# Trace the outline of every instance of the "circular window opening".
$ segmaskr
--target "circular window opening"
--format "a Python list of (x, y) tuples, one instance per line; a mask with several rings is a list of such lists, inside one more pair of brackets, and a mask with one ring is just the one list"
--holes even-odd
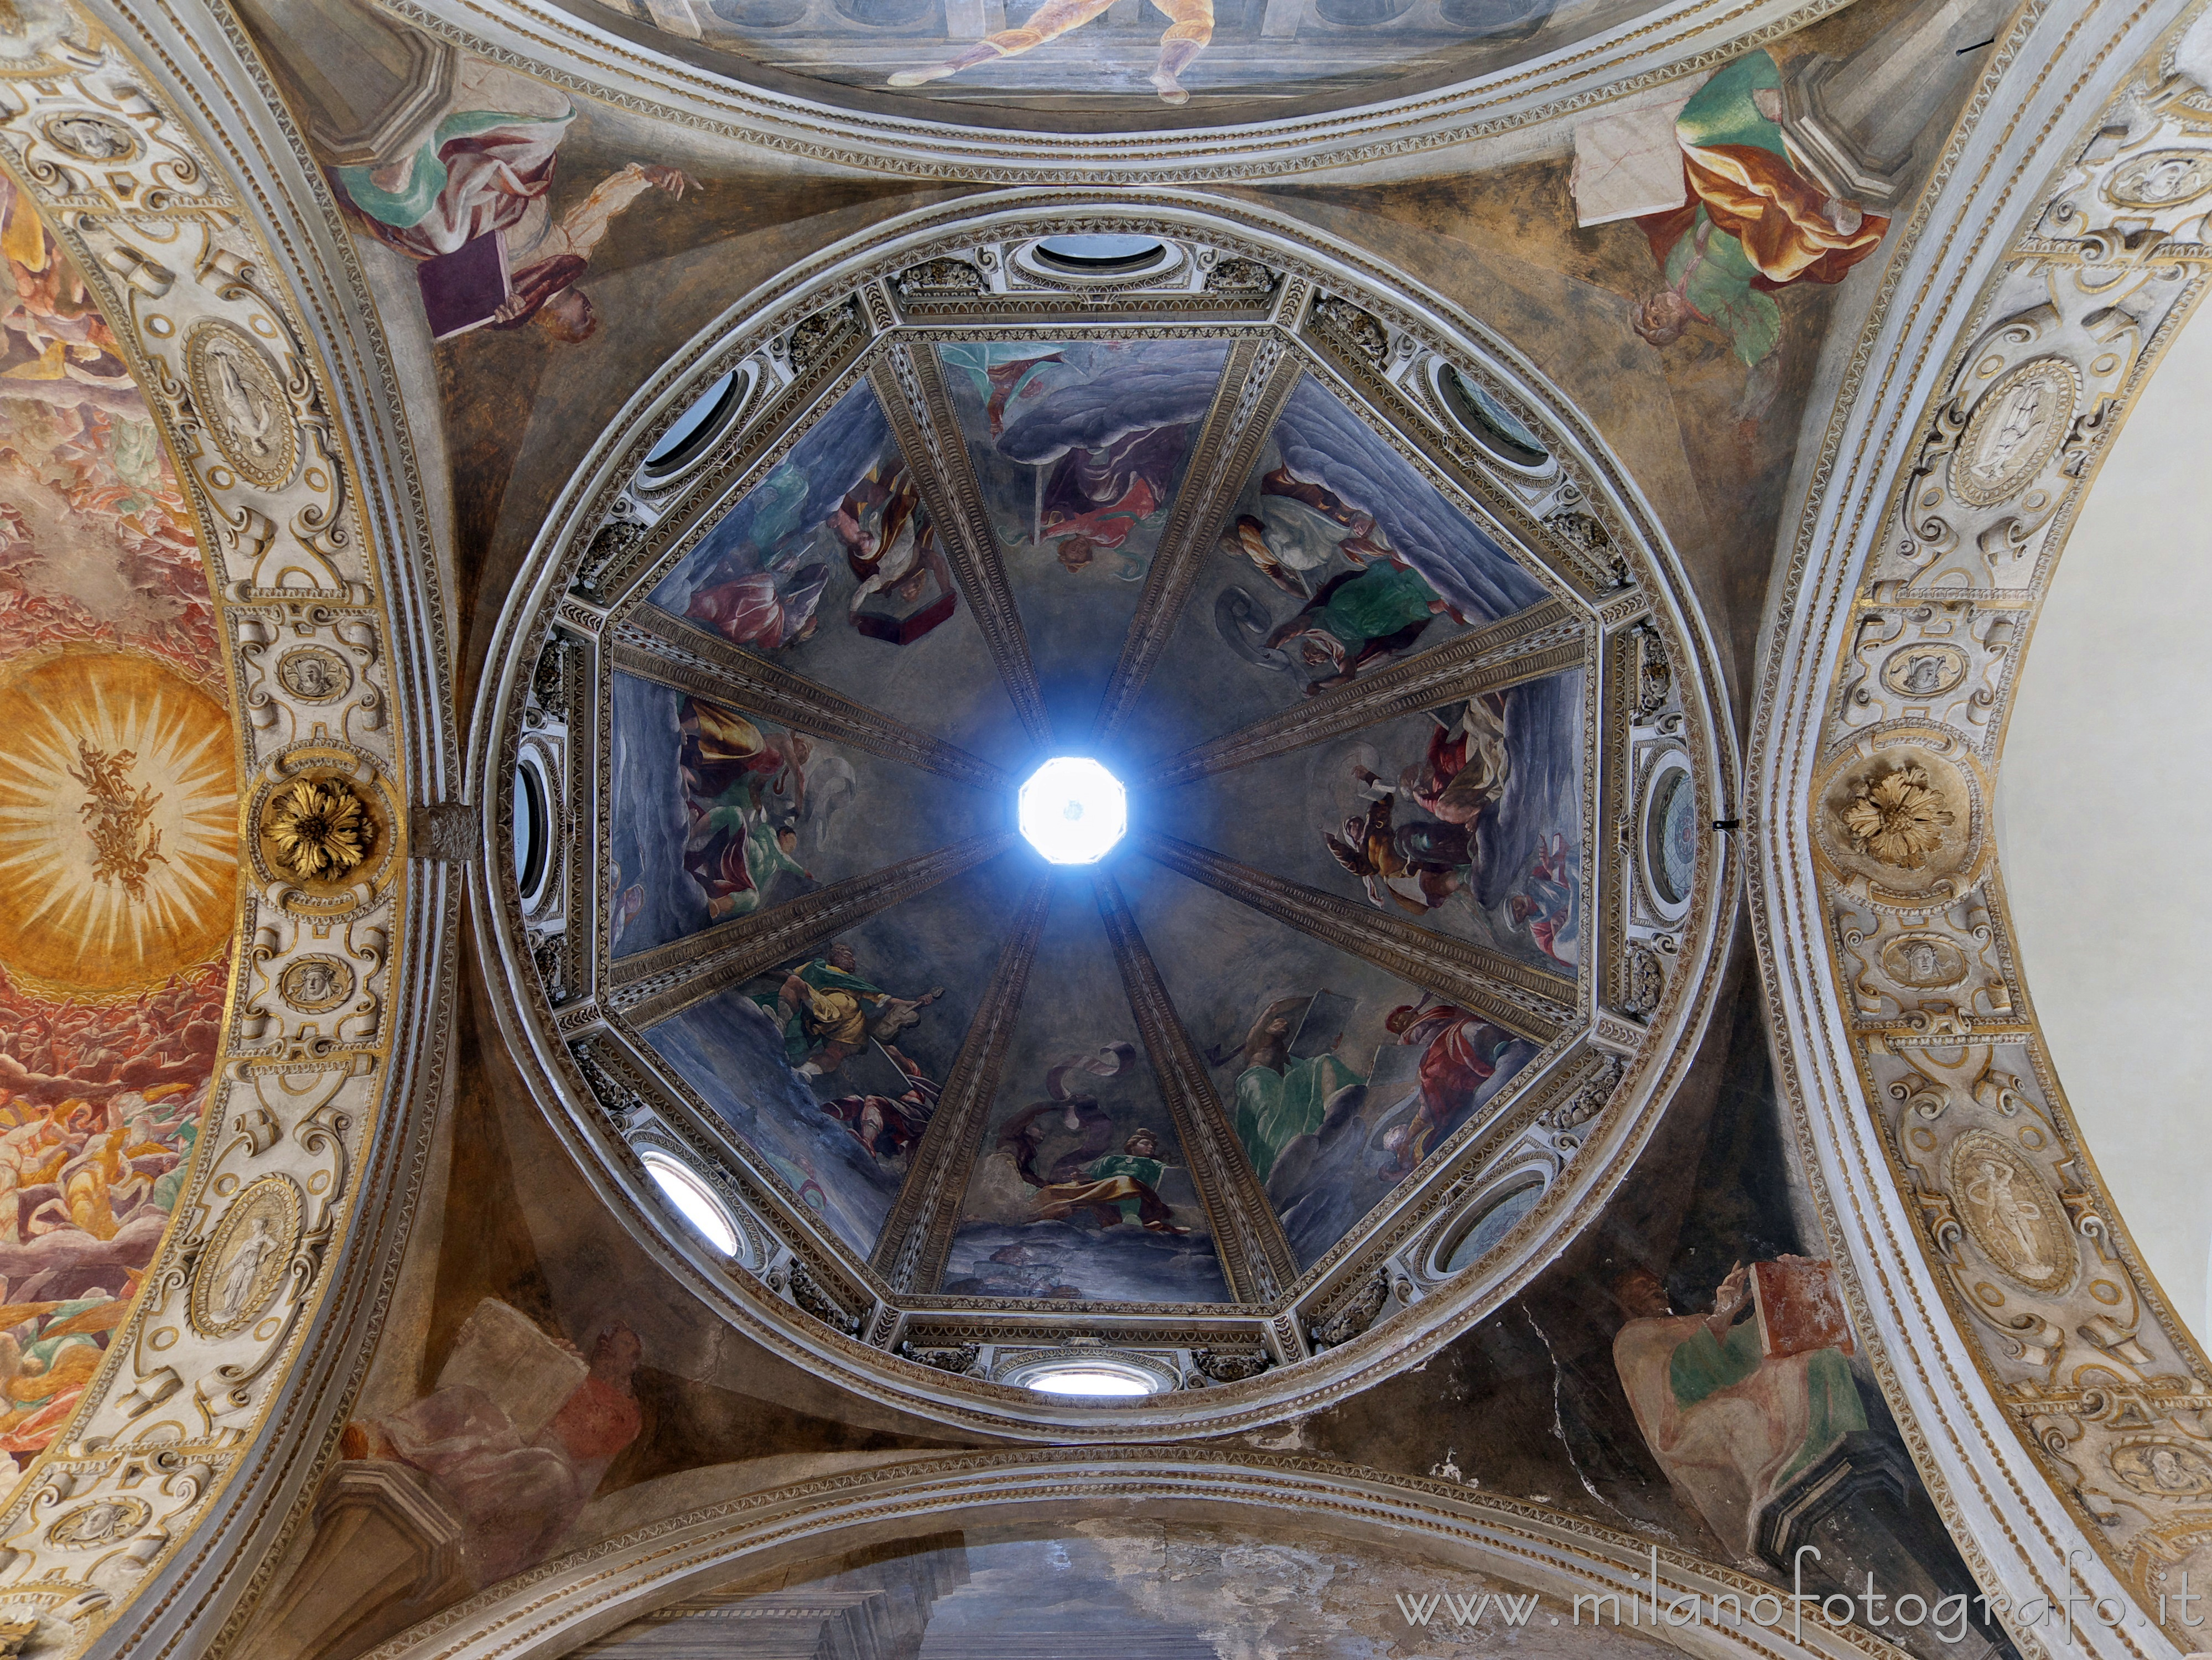
[(699, 1235), (726, 1256), (738, 1255), (738, 1236), (728, 1212), (695, 1171), (675, 1158), (653, 1149), (641, 1153), (641, 1163), (672, 1207)]
[(1160, 1381), (1136, 1371), (1091, 1363), (1053, 1366), (1029, 1372), (1020, 1380), (1025, 1387), (1045, 1393), (1066, 1395), (1132, 1397), (1149, 1395), (1158, 1390)]
[(1534, 433), (1498, 400), (1447, 364), (1438, 366), (1437, 389), (1455, 421), (1493, 458), (1523, 470), (1540, 468), (1550, 459), (1549, 453)]
[(741, 394), (738, 371), (733, 368), (720, 378), (695, 400), (667, 430), (647, 454), (643, 466), (650, 473), (665, 473), (678, 471), (696, 459), (711, 443), (719, 432), (723, 418)]
[(1047, 266), (1073, 274), (1096, 276), (1117, 275), (1142, 271), (1162, 260), (1169, 250), (1162, 240), (1150, 236), (1095, 234), (1057, 236), (1043, 239), (1036, 246), (1036, 258)]
[(1541, 1183), (1532, 1183), (1506, 1193), (1486, 1208), (1450, 1250), (1443, 1268), (1445, 1274), (1455, 1273), (1474, 1263), (1505, 1237), (1513, 1225), (1531, 1211), (1544, 1191)]
[(549, 872), (551, 836), (550, 796), (538, 763), (534, 757), (526, 757), (516, 769), (514, 833), (515, 876), (525, 908), (531, 908), (542, 897)]

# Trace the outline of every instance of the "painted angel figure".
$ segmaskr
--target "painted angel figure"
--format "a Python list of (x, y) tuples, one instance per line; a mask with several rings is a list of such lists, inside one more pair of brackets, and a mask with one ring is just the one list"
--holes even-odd
[[(1022, 27), (998, 31), (933, 66), (893, 74), (887, 84), (896, 88), (912, 88), (949, 76), (971, 67), (1020, 54), (1075, 29), (1108, 10), (1112, 0), (1045, 0)], [(1152, 0), (1152, 4), (1170, 21), (1162, 37), (1158, 65), (1150, 78), (1163, 101), (1173, 106), (1188, 103), (1189, 95), (1178, 77), (1212, 40), (1214, 19), (1212, 0)]]

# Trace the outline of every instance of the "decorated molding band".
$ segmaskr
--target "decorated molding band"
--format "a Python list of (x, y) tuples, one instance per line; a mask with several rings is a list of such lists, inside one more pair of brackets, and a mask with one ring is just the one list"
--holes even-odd
[[(1407, 158), (1514, 131), (1695, 75), (1808, 27), (1840, 7), (1836, 0), (1765, 0), (1748, 5), (1715, 0), (1679, 0), (1556, 52), (1445, 88), (1373, 101), (1355, 109), (1222, 127), (1073, 133), (1040, 132), (887, 113), (864, 94), (846, 109), (831, 101), (842, 89), (811, 80), (804, 93), (783, 93), (711, 70), (559, 8), (524, 0), (377, 0), (380, 9), (441, 41), (641, 115), (832, 168), (1016, 185), (1034, 184), (1200, 185)], [(967, 278), (925, 272), (923, 280), (962, 284)]]
[(442, 1611), (369, 1652), (363, 1660), (551, 1660), (586, 1639), (702, 1591), (853, 1548), (957, 1528), (1054, 1526), (1139, 1513), (1158, 1521), (1279, 1523), (1309, 1540), (1358, 1541), (1510, 1578), (1571, 1616), (1579, 1597), (1589, 1619), (1623, 1622), (1632, 1601), (1641, 1626), (1657, 1624), (1651, 1603), (1674, 1612), (1666, 1641), (1705, 1660), (1887, 1660), (1900, 1652), (1853, 1623), (1832, 1626), (1808, 1608), (1795, 1620), (1774, 1584), (1538, 1504), (1492, 1496), (1462, 1482), (1384, 1476), (1366, 1467), (1241, 1450), (1123, 1446), (1088, 1448), (1079, 1462), (1049, 1450), (974, 1453), (914, 1460), (737, 1498), (668, 1518), (556, 1559)]
[(188, 1630), (208, 1645), (252, 1580), (237, 1566), (272, 1558), (320, 1451), (314, 1425), (356, 1388), (380, 1323), (380, 1263), (405, 1231), (420, 1089), (434, 1094), (441, 1054), (425, 1042), (447, 981), (446, 879), (408, 857), (411, 802), (444, 791), (454, 749), (434, 690), (446, 683), (427, 553), (428, 517), (404, 430), (381, 393), (391, 374), (350, 252), (332, 221), (313, 218), (316, 175), (241, 43), (215, 15), (196, 40), (163, 15), (55, 3), (13, 16), (0, 82), (0, 162), (88, 282), (191, 501), (228, 665), (243, 841), (252, 871), (240, 898), (230, 1017), (176, 1218), (70, 1423), (0, 1509), (0, 1596), (29, 1652), (63, 1660), (98, 1642), (121, 1654)]
[[(1504, 342), (1360, 254), (1265, 210), (1171, 195), (1007, 192), (905, 215), (855, 236), (737, 303), (644, 382), (555, 503), (500, 621), (471, 759), (489, 806), (481, 872), (496, 941), (494, 1008), (546, 1116), (623, 1228), (717, 1315), (785, 1360), (884, 1404), (973, 1432), (1061, 1440), (1217, 1434), (1306, 1412), (1423, 1359), (1510, 1298), (1553, 1250), (1595, 1214), (1648, 1136), (1706, 1019), (1735, 872), (1729, 838), (1707, 829), (1736, 797), (1723, 691), (1665, 535), (1586, 420)], [(1118, 337), (1218, 339), (1242, 371), (1215, 391), (1190, 467), (1139, 600), (1167, 610), (1246, 476), (1291, 373), (1371, 413), (1377, 438), (1449, 505), (1524, 556), (1545, 596), (1518, 621), (1406, 660), (1413, 688), (1435, 670), (1436, 702), (1548, 672), (1583, 675), (1581, 914), (1597, 920), (1577, 977), (1468, 948), (1368, 909), (1349, 917), (1285, 888), (1261, 913), (1423, 986), (1459, 988), (1534, 1035), (1512, 1087), (1453, 1132), (1354, 1230), (1302, 1265), (1285, 1261), (1238, 1146), (1215, 1134), (1223, 1103), (1187, 1079), (1184, 1146), (1203, 1162), (1217, 1237), (1233, 1237), (1242, 1303), (1174, 1304), (942, 1294), (937, 1218), (961, 1193), (937, 1154), (896, 1212), (902, 1233), (863, 1258), (640, 1035), (720, 985), (826, 946), (832, 930), (866, 914), (883, 884), (867, 873), (644, 953), (612, 952), (623, 892), (586, 860), (566, 907), (560, 992), (534, 967), (532, 922), (514, 870), (515, 769), (547, 719), (568, 734), (568, 797), (556, 814), (604, 847), (615, 795), (611, 687), (615, 670), (878, 754), (895, 753), (942, 777), (976, 774), (974, 763), (736, 646), (708, 652), (649, 600), (655, 586), (847, 396), (873, 395), (932, 514), (971, 524), (969, 450), (936, 377), (936, 346), (1027, 337), (1026, 313), (993, 311), (1000, 295), (933, 262), (1024, 246), (1071, 226), (1146, 234), (1190, 255), (1161, 255), (1170, 284), (1238, 258), (1279, 277), (1263, 321), (1166, 323), (1140, 285), (1115, 289), (1101, 304)], [(902, 1347), (993, 1349), (1017, 1328), (1178, 1350), (1250, 1348), (1272, 1364), (1160, 1405), (1074, 1406), (906, 1354)], [(579, 1040), (627, 1056), (632, 1091), (748, 1195), (748, 1212), (793, 1250), (835, 1317), (821, 1318), (784, 1282), (705, 1247), (641, 1173), (623, 1115), (609, 1116), (569, 1054)], [(638, 488), (656, 444), (738, 364), (773, 363), (810, 319), (827, 316), (837, 320), (835, 362), (802, 398), (769, 391), (728, 419), (664, 500)], [(994, 544), (951, 529), (958, 605), (976, 617), (1018, 719), (1033, 680)], [(1616, 823), (1641, 812), (1660, 749), (1677, 757), (1670, 915), (1633, 892), (1653, 879), (1613, 852)], [(1376, 393), (1302, 320), (1323, 293), (1371, 319), (1393, 374)], [(561, 709), (545, 704), (529, 668), (556, 633), (572, 654)], [(1155, 1067), (1189, 1073), (1170, 1017), (1147, 1028)], [(918, 290), (947, 289), (941, 320), (913, 321)], [(1120, 675), (1134, 691), (1150, 665), (1125, 646)], [(891, 867), (903, 880), (938, 858), (923, 854)]]
[(2151, 368), (2203, 290), (2212, 96), (2174, 66), (2201, 62), (2209, 40), (2199, 6), (2024, 12), (2004, 37), (1952, 149), (1899, 242), (1863, 336), (1838, 341), (1842, 397), (1818, 452), (1800, 462), (1809, 495), (1790, 550), (1796, 583), (1766, 656), (1749, 798), (1760, 849), (1751, 893), (1791, 1120), (1871, 1360), (1948, 1521), (1983, 1584), (2004, 1592), (2022, 1650), (2049, 1652), (2060, 1640), (2033, 1612), (2081, 1584), (2133, 1601), (2124, 1633), (2108, 1623), (2067, 1639), (2098, 1656), (2169, 1654), (2197, 1645), (2166, 1594), (2179, 1573), (2212, 1579), (2212, 1442), (2203, 1418), (2212, 1367), (2163, 1299), (2111, 1205), (2052, 1074), (2013, 952), (1990, 818), (2006, 716), (2024, 642), (2082, 497)]

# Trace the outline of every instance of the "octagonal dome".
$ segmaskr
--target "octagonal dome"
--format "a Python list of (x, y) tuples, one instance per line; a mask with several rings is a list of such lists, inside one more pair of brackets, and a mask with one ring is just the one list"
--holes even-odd
[[(1716, 849), (1675, 822), (1711, 800), (1715, 746), (1666, 596), (1571, 425), (1496, 358), (1329, 289), (1285, 251), (1208, 241), (1158, 221), (1085, 226), (1172, 245), (1161, 277), (1086, 289), (1043, 272), (1039, 236), (879, 257), (862, 301), (741, 322), (638, 399), (641, 413), (609, 441), (620, 483), (568, 539), (564, 598), (517, 710), (520, 836), (559, 840), (554, 811), (527, 822), (538, 798), (607, 802), (596, 860), (571, 850), (513, 909), (572, 1060), (546, 1086), (598, 1109), (586, 1156), (652, 1154), (662, 1187), (640, 1186), (663, 1238), (696, 1260), (703, 1233), (650, 1195), (664, 1189), (670, 1158), (720, 1195), (738, 1239), (709, 1272), (838, 1365), (908, 1402), (951, 1389), (955, 1414), (1032, 1423), (1100, 1410), (1018, 1387), (1054, 1346), (1110, 1328), (1110, 1354), (1179, 1398), (1183, 1386), (1218, 1387), (1224, 1403), (1358, 1341), (1388, 1316), (1441, 1330), (1569, 1228), (1648, 1127), (1650, 1085), (1693, 1020), (1711, 942)], [(1127, 841), (1102, 863), (1052, 864), (1022, 838), (1020, 781), (1053, 757), (1092, 757), (1127, 787)], [(1626, 844), (1595, 829), (1632, 813), (1661, 775), (1674, 816)]]

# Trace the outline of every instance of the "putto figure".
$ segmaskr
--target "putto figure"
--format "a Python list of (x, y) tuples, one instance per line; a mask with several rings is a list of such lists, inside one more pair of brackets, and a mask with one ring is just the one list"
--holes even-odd
[[(939, 64), (891, 75), (888, 85), (909, 88), (950, 76), (969, 68), (1023, 53), (1082, 26), (1107, 10), (1112, 0), (1046, 0), (1022, 27), (999, 31), (963, 49)], [(1211, 40), (1214, 23), (1212, 0), (1152, 0), (1152, 3), (1170, 21), (1162, 37), (1158, 64), (1150, 78), (1163, 102), (1181, 106), (1190, 98), (1178, 77)]]

